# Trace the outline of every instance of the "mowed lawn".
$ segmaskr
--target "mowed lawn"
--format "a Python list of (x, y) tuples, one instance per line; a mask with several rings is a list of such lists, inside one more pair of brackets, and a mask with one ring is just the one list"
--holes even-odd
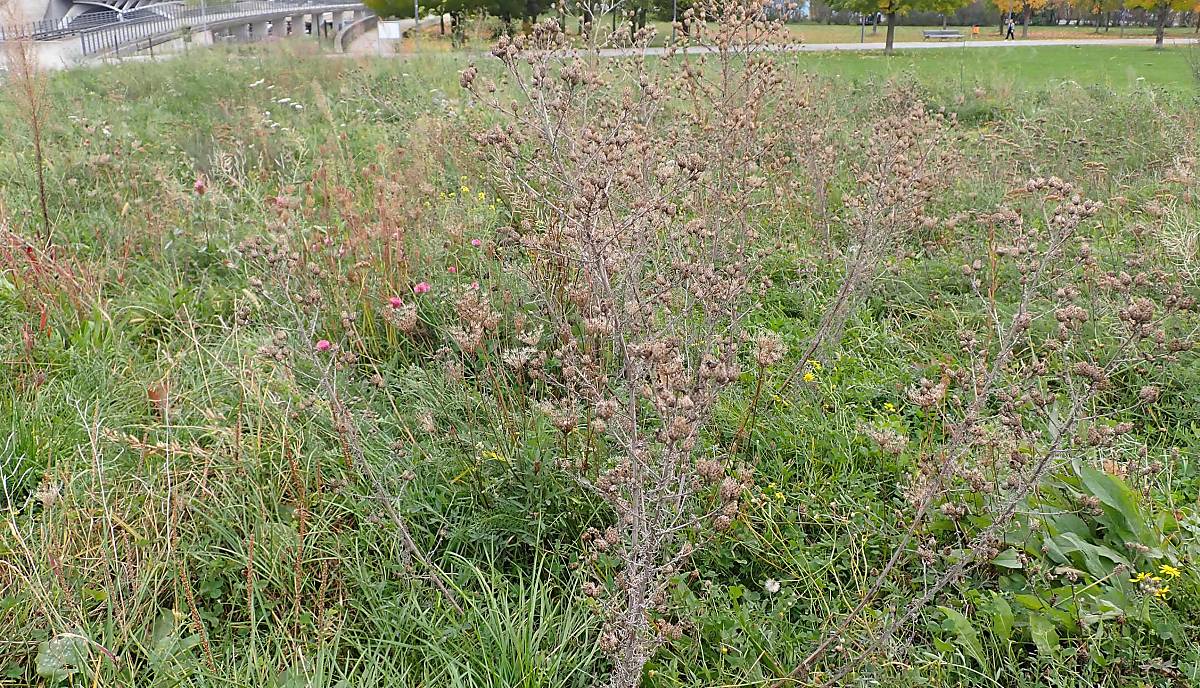
[(796, 57), (803, 69), (856, 82), (911, 74), (923, 83), (943, 88), (1008, 87), (1015, 93), (1066, 84), (1101, 87), (1122, 91), (1149, 86), (1180, 92), (1200, 88), (1200, 80), (1193, 73), (1188, 51), (1195, 50), (1200, 58), (1200, 49), (1188, 48), (1153, 49), (1127, 46), (1061, 46), (1045, 47), (1015, 47), (902, 50), (889, 57), (879, 52), (848, 52), (804, 53)]
[[(886, 38), (886, 26), (881, 24), (875, 32), (870, 24), (863, 31), (858, 25), (804, 24), (788, 24), (788, 31), (805, 42), (814, 43), (869, 42), (884, 42)], [(1097, 32), (1095, 26), (1029, 26), (1028, 39), (1048, 40), (1055, 39), (1106, 39), (1152, 37), (1155, 31), (1148, 27), (1127, 27), (1123, 33), (1117, 27)], [(910, 26), (902, 25), (896, 27), (896, 41), (921, 41), (925, 30), (941, 29), (941, 26)], [(1004, 40), (998, 26), (993, 25), (981, 26), (979, 40)], [(1172, 27), (1167, 32), (1171, 38), (1186, 38), (1196, 36), (1194, 27)], [(970, 35), (971, 27), (948, 26), (948, 29), (961, 31), (965, 35)], [(1021, 28), (1018, 24), (1017, 35), (1021, 36)]]

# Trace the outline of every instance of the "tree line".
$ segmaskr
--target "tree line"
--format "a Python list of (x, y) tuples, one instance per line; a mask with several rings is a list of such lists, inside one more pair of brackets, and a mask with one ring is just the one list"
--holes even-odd
[[(1020, 26), (1021, 38), (1027, 37), (1029, 25), (1041, 24), (1055, 25), (1062, 21), (1094, 25), (1098, 30), (1130, 25), (1151, 26), (1156, 29), (1156, 46), (1164, 45), (1166, 27), (1176, 25), (1194, 25), (1200, 34), (1200, 0), (1088, 0), (1073, 3), (1067, 0), (810, 0), (798, 9), (779, 0), (781, 13), (793, 18), (828, 23), (867, 23), (877, 32), (881, 24), (886, 27), (885, 51), (891, 53), (894, 45), (895, 27), (901, 23), (920, 25), (1003, 25), (1010, 20)], [(565, 5), (546, 0), (427, 0), (419, 4), (419, 12), (443, 16), (442, 30), (446, 31), (445, 18), (449, 18), (451, 31), (460, 36), (464, 17), (484, 14), (500, 19), (506, 30), (511, 32), (514, 22), (534, 23), (541, 14), (559, 13), (588, 18), (592, 21), (610, 20), (615, 32), (619, 22), (633, 30), (644, 27), (650, 18), (667, 21), (680, 16), (692, 5), (692, 0), (576, 0)], [(417, 5), (412, 0), (364, 0), (380, 17), (411, 18)]]

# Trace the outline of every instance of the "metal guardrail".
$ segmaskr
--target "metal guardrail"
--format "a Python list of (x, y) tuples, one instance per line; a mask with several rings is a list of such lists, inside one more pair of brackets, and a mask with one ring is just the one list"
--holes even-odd
[(37, 40), (55, 40), (80, 33), (89, 29), (163, 16), (175, 11), (181, 3), (177, 0), (166, 0), (123, 11), (107, 10), (86, 12), (68, 19), (48, 20), (9, 25), (0, 25), (0, 41), (28, 39)]
[(329, 11), (362, 7), (358, 2), (331, 3), (327, 0), (244, 0), (230, 3), (208, 3), (205, 8), (187, 8), (171, 16), (160, 16), (137, 20), (125, 21), (80, 32), (83, 56), (110, 53), (146, 38), (178, 31), (187, 28), (196, 28), (245, 17), (285, 14), (292, 10), (325, 8)]
[(8, 40), (27, 39), (41, 40), (49, 38), (56, 38), (75, 33), (90, 26), (116, 23), (122, 20), (121, 13), (114, 11), (98, 11), (83, 14), (71, 19), (47, 20), (10, 25), (0, 25), (0, 41)]

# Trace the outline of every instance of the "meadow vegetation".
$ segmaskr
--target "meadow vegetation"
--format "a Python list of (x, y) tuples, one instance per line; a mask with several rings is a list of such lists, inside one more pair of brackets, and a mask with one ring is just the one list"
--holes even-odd
[[(73, 70), (36, 82), (38, 110), (7, 89), (0, 105), (0, 622), (0, 685), (209, 686), (1188, 686), (1200, 683), (1200, 465), (1200, 369), (1194, 356), (1200, 271), (1200, 100), (1182, 51), (1044, 49), (1037, 70), (1021, 71), (1017, 52), (880, 56), (769, 54), (752, 50), (780, 27), (732, 3), (692, 37), (714, 53), (609, 59), (578, 52), (553, 20), (496, 45), (490, 56), (428, 55), (403, 60), (327, 59), (301, 44), (220, 49), (162, 63)], [(1102, 78), (1081, 78), (1070, 62), (1109, 65)]]

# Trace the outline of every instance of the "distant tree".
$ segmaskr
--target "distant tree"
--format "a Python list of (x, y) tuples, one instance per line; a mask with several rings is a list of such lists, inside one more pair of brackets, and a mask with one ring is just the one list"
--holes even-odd
[(382, 18), (396, 18), (401, 19), (413, 17), (414, 4), (412, 0), (364, 0), (364, 4), (377, 15)]
[(833, 12), (829, 2), (822, 0), (809, 0), (807, 7), (808, 17), (811, 21), (829, 23), (833, 17)]
[(1196, 5), (1195, 0), (1128, 0), (1128, 6), (1145, 9), (1154, 13), (1156, 33), (1155, 47), (1160, 49), (1164, 47), (1165, 29), (1172, 11), (1178, 11), (1183, 12), (1191, 9)]
[(923, 11), (949, 14), (968, 4), (970, 0), (831, 0), (830, 5), (834, 9), (851, 11), (864, 14), (880, 12), (886, 17), (887, 27), (885, 53), (892, 54), (894, 49), (894, 37), (897, 17), (905, 15), (913, 11)]
[[(482, 12), (501, 19), (510, 31), (513, 20), (522, 19), (532, 22), (550, 6), (549, 0), (439, 0), (435, 2), (422, 0), (421, 7), (451, 16), (452, 28), (457, 29), (466, 15)], [(414, 5), (413, 0), (363, 0), (365, 4), (379, 16), (387, 18), (409, 18), (413, 16)]]
[(1106, 31), (1108, 31), (1111, 21), (1112, 14), (1121, 10), (1124, 4), (1123, 0), (1092, 0), (1092, 11), (1097, 17), (1095, 32), (1099, 33), (1102, 28)]
[(1002, 26), (1015, 12), (1019, 12), (1022, 27), (1021, 38), (1028, 38), (1028, 29), (1034, 12), (1042, 10), (1049, 4), (1048, 0), (994, 0), (997, 7), (1001, 13), (1001, 22)]

